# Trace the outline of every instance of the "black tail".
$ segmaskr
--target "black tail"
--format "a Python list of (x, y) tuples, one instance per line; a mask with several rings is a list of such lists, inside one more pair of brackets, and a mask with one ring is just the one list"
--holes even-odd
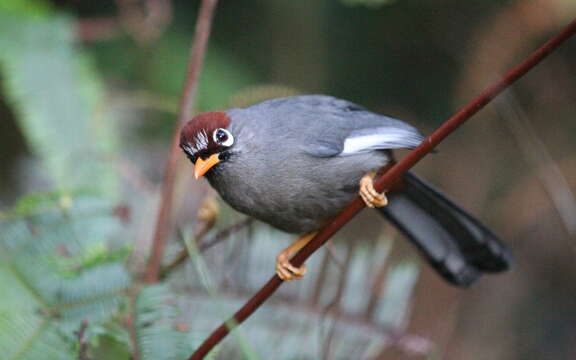
[(428, 184), (411, 173), (404, 175), (402, 190), (397, 192), (392, 191), (386, 194), (389, 200), (389, 205), (377, 209), (415, 244), (426, 259), (447, 281), (459, 286), (468, 286), (485, 272), (499, 272), (507, 270), (510, 266), (511, 258), (509, 251), (495, 235), (478, 221)]

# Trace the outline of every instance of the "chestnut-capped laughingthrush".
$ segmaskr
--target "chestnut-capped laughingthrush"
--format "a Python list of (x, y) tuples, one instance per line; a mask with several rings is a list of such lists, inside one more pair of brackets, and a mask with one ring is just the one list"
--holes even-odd
[(510, 262), (509, 252), (493, 233), (471, 216), (431, 186), (411, 173), (407, 173), (386, 195), (377, 193), (374, 189), (372, 180), (377, 170), (393, 161), (392, 149), (408, 149), (416, 147), (424, 138), (415, 128), (401, 121), (371, 112), (351, 102), (324, 95), (304, 95), (266, 101), (246, 108), (199, 114), (182, 127), (180, 146), (194, 165), (195, 178), (205, 176), (226, 202), (235, 209), (287, 232), (303, 234), (301, 238), (277, 256), (276, 272), (284, 281), (304, 276), (305, 266), (297, 268), (289, 264), (290, 257), (303, 247), (324, 224), (343, 209), (358, 193), (369, 207), (374, 207), (412, 241), (427, 260), (445, 279), (456, 285), (467, 286), (485, 272), (500, 272), (508, 269)]

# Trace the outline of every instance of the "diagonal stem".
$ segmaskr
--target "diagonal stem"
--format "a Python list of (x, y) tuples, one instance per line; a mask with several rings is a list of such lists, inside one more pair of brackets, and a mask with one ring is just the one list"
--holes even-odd
[(157, 218), (151, 253), (146, 269), (145, 278), (146, 283), (154, 283), (158, 281), (161, 261), (168, 233), (173, 199), (172, 198), (176, 173), (179, 150), (178, 146), (180, 129), (183, 123), (191, 118), (198, 88), (199, 79), (210, 33), (217, 0), (202, 0), (197, 19), (195, 33), (192, 44), (186, 79), (185, 86), (180, 102), (178, 121), (173, 135), (168, 163), (165, 171), (159, 210)]
[[(443, 140), (467, 120), (488, 104), (491, 100), (505, 89), (515, 82), (576, 33), (576, 18), (559, 33), (543, 45), (493, 85), (489, 87), (444, 123), (433, 133), (403, 159), (392, 167), (375, 182), (375, 189), (380, 192), (387, 188), (390, 188), (394, 181), (411, 168)], [(277, 276), (273, 276), (232, 318), (217, 328), (189, 358), (189, 360), (200, 360), (230, 332), (229, 323), (240, 324), (259, 308), (278, 288), (284, 282)], [(315, 237), (294, 256), (291, 261), (292, 265), (299, 267), (320, 247), (364, 207), (363, 201), (357, 197), (338, 215), (327, 225), (320, 230)]]

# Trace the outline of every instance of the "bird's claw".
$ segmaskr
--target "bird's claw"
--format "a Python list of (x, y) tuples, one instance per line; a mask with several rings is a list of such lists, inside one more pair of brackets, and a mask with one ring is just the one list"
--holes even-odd
[(289, 281), (296, 280), (302, 278), (305, 274), (307, 270), (305, 263), (302, 266), (298, 267), (293, 266), (289, 261), (290, 254), (283, 252), (278, 255), (276, 262), (276, 273), (281, 279), (285, 281)]
[(360, 182), (359, 194), (365, 203), (367, 207), (373, 208), (376, 207), (381, 207), (386, 206), (388, 202), (387, 198), (384, 193), (378, 193), (375, 189), (373, 184), (373, 180), (374, 174), (370, 173), (363, 176)]
[(214, 198), (213, 196), (207, 196), (202, 202), (199, 209), (197, 213), (197, 219), (202, 222), (209, 223), (215, 222), (218, 216), (220, 211), (218, 202)]

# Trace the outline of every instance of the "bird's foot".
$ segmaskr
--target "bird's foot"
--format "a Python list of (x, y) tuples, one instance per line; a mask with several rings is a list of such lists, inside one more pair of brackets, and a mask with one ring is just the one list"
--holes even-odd
[(276, 273), (281, 279), (285, 281), (289, 281), (296, 280), (302, 278), (305, 274), (307, 270), (306, 265), (303, 265), (299, 268), (292, 265), (289, 261), (292, 254), (284, 251), (277, 256), (276, 263)]
[(375, 174), (374, 172), (370, 172), (365, 175), (361, 178), (360, 183), (359, 194), (365, 203), (367, 207), (373, 208), (376, 207), (382, 207), (387, 205), (388, 201), (384, 193), (379, 193), (374, 189), (373, 181)]
[(315, 232), (304, 235), (284, 250), (278, 254), (276, 261), (276, 273), (280, 279), (287, 281), (296, 280), (301, 278), (305, 275), (307, 268), (304, 264), (299, 267), (296, 267), (290, 263), (290, 258), (309, 242), (316, 234)]
[(198, 221), (205, 223), (214, 223), (219, 215), (219, 203), (215, 200), (213, 196), (208, 195), (202, 202), (199, 208), (197, 213), (197, 217)]

